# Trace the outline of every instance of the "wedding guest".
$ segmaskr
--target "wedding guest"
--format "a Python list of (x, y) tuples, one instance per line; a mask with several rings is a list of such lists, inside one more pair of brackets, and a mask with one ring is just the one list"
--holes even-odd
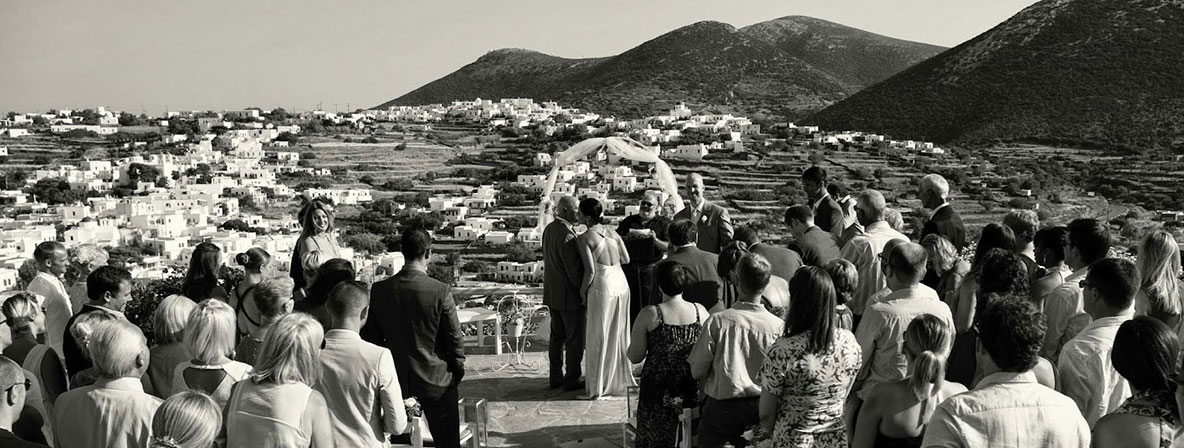
[[(987, 254), (994, 251), (1002, 254), (1014, 252), (1015, 243), (1014, 234), (1008, 227), (995, 223), (991, 223), (984, 227), (977, 244), (970, 271), (959, 286), (956, 294), (952, 295), (948, 304), (954, 316), (955, 338), (947, 372), (947, 379), (971, 387), (976, 374), (975, 360), (976, 334), (971, 330), (978, 304), (980, 286), (979, 275), (985, 271), (984, 265), (988, 259)], [(1008, 269), (1008, 273), (1013, 273), (1019, 270), (1013, 266)], [(1000, 266), (1009, 266), (1000, 259)]]
[(840, 249), (833, 235), (814, 224), (814, 218), (813, 211), (807, 206), (798, 204), (790, 207), (785, 211), (784, 220), (790, 233), (795, 238), (789, 247), (801, 254), (802, 264), (812, 266), (825, 266), (833, 260), (840, 258)]
[(658, 207), (662, 201), (658, 192), (648, 192), (640, 202), (638, 214), (628, 216), (621, 221), (616, 230), (625, 242), (630, 262), (623, 266), (631, 290), (630, 318), (629, 322), (633, 322), (642, 308), (653, 304), (656, 295), (653, 282), (653, 269), (655, 264), (662, 259), (669, 247), (667, 230), (671, 222), (669, 218), (658, 215)]
[(192, 357), (190, 361), (182, 362), (174, 368), (172, 380), (172, 394), (187, 390), (197, 390), (207, 394), (221, 407), (225, 407), (234, 384), (246, 378), (251, 371), (251, 365), (233, 360), (235, 348), (235, 312), (229, 305), (219, 299), (208, 299), (199, 303), (189, 317), (184, 335), (184, 343)]
[(46, 321), (46, 343), (57, 353), (68, 358), (70, 354), (64, 345), (69, 321), (73, 315), (67, 290), (61, 278), (69, 266), (69, 260), (65, 246), (55, 241), (46, 241), (37, 245), (33, 252), (36, 270), (36, 275), (26, 287), (26, 291), (37, 295), (40, 299), (40, 305), (44, 310)]
[(740, 448), (746, 446), (742, 435), (746, 429), (760, 422), (759, 405), (761, 389), (757, 376), (765, 359), (765, 353), (782, 332), (784, 322), (760, 305), (761, 293), (768, 284), (771, 267), (762, 257), (751, 255), (742, 258), (737, 268), (738, 300), (731, 308), (712, 315), (703, 323), (703, 330), (688, 359), (693, 377), (701, 384), (707, 400), (703, 407), (697, 446), (708, 448), (717, 448), (729, 443)]
[(1063, 284), (1072, 273), (1065, 261), (1065, 247), (1068, 242), (1068, 231), (1066, 227), (1052, 227), (1036, 231), (1033, 244), (1037, 263), (1044, 268), (1044, 275), (1033, 280), (1031, 293), (1034, 301), (1038, 304), (1038, 308), (1043, 309), (1045, 299), (1049, 293)]
[(898, 232), (903, 232), (904, 228), (904, 222), (902, 214), (897, 210), (893, 208), (886, 208), (884, 221), (894, 230)]
[[(89, 302), (76, 314), (68, 319), (64, 332), (68, 331), (81, 316), (93, 313), (106, 313), (125, 321), (123, 310), (130, 299), (132, 290), (131, 275), (127, 270), (111, 266), (102, 266), (91, 273), (87, 279), (87, 286)], [(67, 373), (72, 376), (78, 372), (85, 370), (93, 364), (87, 359), (73, 337), (68, 337), (69, 333), (63, 333), (63, 351)]]
[(1145, 235), (1137, 247), (1137, 267), (1140, 274), (1140, 287), (1135, 299), (1134, 307), (1136, 315), (1147, 315), (1162, 321), (1179, 335), (1184, 328), (1181, 318), (1184, 296), (1182, 292), (1184, 285), (1179, 278), (1181, 274), (1181, 253), (1177, 243), (1170, 233), (1162, 230), (1154, 230)]
[(257, 285), (267, 277), (263, 272), (268, 269), (271, 259), (270, 254), (261, 248), (256, 247), (235, 255), (235, 262), (244, 268), (244, 276), (232, 291), (230, 302), (231, 307), (235, 309), (237, 318), (237, 335), (239, 339), (247, 336), (261, 325), (261, 318), (259, 314), (259, 310), (255, 307), (252, 294)]
[(314, 250), (320, 252), (323, 259), (341, 258), (341, 250), (335, 237), (334, 208), (328, 199), (319, 197), (311, 200), (300, 210), (299, 217), (302, 230), (297, 240), (290, 265), (290, 276), (293, 280), (296, 288), (303, 288), (307, 286), (304, 260), (306, 254)]
[(326, 261), (316, 269), (316, 276), (307, 288), (305, 298), (295, 304), (295, 310), (311, 315), (327, 329), (329, 325), (329, 314), (325, 305), (329, 298), (330, 291), (341, 282), (355, 280), (356, 272), (353, 265), (349, 260), (335, 258)]
[(1091, 264), (1108, 256), (1111, 243), (1111, 239), (1108, 227), (1102, 222), (1092, 219), (1076, 219), (1068, 225), (1068, 236), (1065, 252), (1066, 263), (1073, 272), (1064, 283), (1045, 296), (1044, 313), (1049, 321), (1041, 355), (1051, 360), (1057, 360), (1064, 344), (1088, 324), (1090, 317), (1084, 310), (1083, 289), (1080, 284), (1088, 275)]
[(48, 345), (38, 342), (37, 337), (46, 331), (46, 318), (36, 296), (27, 292), (22, 292), (7, 298), (2, 306), (5, 322), (12, 332), (12, 344), (2, 350), (4, 356), (21, 365), (24, 370), (31, 372), (41, 387), (40, 394), (48, 414), (46, 417), (52, 416), (52, 405), (59, 395), (67, 390), (67, 379), (65, 370), (58, 355)]
[(189, 268), (182, 282), (181, 293), (195, 302), (200, 302), (210, 298), (215, 298), (225, 301), (229, 300), (229, 295), (219, 283), (219, 272), (222, 266), (222, 252), (218, 246), (210, 242), (202, 242), (196, 246), (190, 260)]
[(174, 294), (162, 300), (153, 314), (153, 329), (155, 344), (150, 350), (150, 361), (148, 370), (144, 377), (147, 392), (161, 398), (166, 398), (173, 393), (173, 377), (175, 367), (193, 358), (184, 342), (184, 337), (190, 314), (197, 308), (197, 304), (183, 296)]
[[(635, 364), (643, 364), (637, 410), (637, 433), (636, 447), (648, 447), (661, 448), (674, 446), (681, 407), (693, 407), (696, 397), (696, 385), (687, 362), (690, 352), (701, 334), (703, 321), (708, 317), (707, 310), (699, 304), (688, 302), (682, 298), (683, 290), (693, 282), (690, 273), (676, 262), (666, 261), (655, 266), (655, 278), (664, 302), (642, 309), (634, 325), (628, 353), (630, 361)], [(672, 406), (668, 400), (682, 399), (682, 406)]]
[[(1022, 295), (1029, 294), (1030, 281), (1027, 275), (1027, 269), (1022, 260), (1022, 256), (1012, 251), (996, 248), (988, 251), (981, 260), (979, 273), (976, 277), (977, 290), (971, 294), (971, 298), (960, 302), (964, 304), (973, 303), (968, 310), (963, 309), (958, 312), (969, 313), (971, 322), (983, 307), (987, 298), (993, 295)], [(972, 387), (983, 377), (984, 373), (978, 366), (974, 353), (977, 342), (975, 331), (970, 331), (959, 336), (955, 344), (954, 356), (949, 359), (958, 361), (947, 372), (947, 379)], [(1041, 357), (1033, 370), (1039, 382), (1051, 387), (1055, 385), (1054, 372), (1051, 362)]]
[(321, 377), (320, 348), (324, 342), (322, 326), (311, 317), (301, 313), (294, 313), (281, 318), (267, 334), (259, 353), (255, 369), (248, 378), (235, 385), (225, 409), (225, 439), (227, 448), (246, 448), (295, 447), (328, 448), (334, 446), (331, 418), (323, 394), (313, 389)]
[[(94, 333), (95, 326), (102, 322), (122, 320), (112, 313), (100, 312), (79, 314), (70, 327), (71, 340), (80, 348), (81, 355), (86, 362), (91, 363), (93, 359), (88, 348)], [(69, 381), (71, 390), (80, 388), (94, 384), (100, 378), (96, 369), (93, 365), (89, 367), (71, 375)]]
[(675, 215), (674, 220), (688, 220), (696, 225), (697, 235), (696, 246), (703, 251), (717, 254), (732, 241), (734, 232), (731, 218), (727, 209), (717, 204), (705, 200), (705, 188), (702, 176), (697, 173), (692, 173), (687, 176), (686, 187), (690, 201), (689, 207), (683, 209)]
[(860, 348), (851, 332), (836, 327), (835, 318), (836, 296), (830, 277), (824, 269), (812, 266), (800, 269), (790, 283), (791, 293), (796, 299), (791, 302), (783, 334), (768, 349), (757, 379), (760, 384), (759, 414), (763, 429), (772, 435), (773, 444), (778, 447), (845, 446), (847, 440), (843, 419), (844, 406), (859, 368)]
[[(548, 307), (550, 316), (549, 365), (550, 389), (562, 388), (566, 391), (583, 390), (585, 386), (579, 379), (581, 375), (581, 363), (584, 352), (585, 308), (580, 292), (583, 276), (582, 265), (576, 246), (576, 234), (572, 227), (576, 224), (577, 203), (574, 197), (564, 196), (558, 199), (554, 212), (555, 219), (544, 228), (542, 239), (544, 265), (551, 267), (544, 270), (543, 304)], [(566, 359), (566, 375), (563, 369)]]
[[(150, 355), (144, 335), (137, 327), (124, 320), (111, 320), (96, 324), (88, 347), (99, 379), (95, 384), (66, 392), (60, 396), (55, 406), (56, 414), (54, 425), (59, 448), (136, 448), (150, 445), (152, 418), (162, 400), (144, 392), (140, 378), (146, 371), (149, 364)], [(88, 283), (93, 298), (94, 289)]]
[(960, 216), (949, 204), (950, 187), (946, 179), (938, 174), (929, 174), (921, 178), (919, 189), (919, 194), (923, 207), (932, 210), (930, 218), (925, 224), (922, 233), (922, 237), (932, 234), (939, 234), (949, 240), (959, 252), (965, 245), (965, 228)]
[[(717, 273), (724, 282), (724, 306), (729, 307), (736, 301), (737, 293), (736, 267), (742, 258), (749, 255), (761, 255), (750, 252), (743, 241), (735, 241), (723, 249), (717, 260)], [(773, 314), (782, 317), (788, 306), (790, 299), (788, 284), (787, 280), (771, 273), (768, 286), (761, 292), (761, 304)], [(772, 267), (772, 263), (766, 260)]]
[(677, 262), (689, 271), (694, 279), (694, 284), (687, 288), (684, 296), (686, 300), (703, 305), (706, 309), (717, 311), (727, 308), (723, 303), (724, 292), (724, 284), (718, 273), (718, 255), (697, 248), (695, 244), (697, 231), (695, 226), (690, 220), (675, 220), (668, 229), (672, 248), (667, 260)]
[(304, 278), (303, 286), (296, 287), (293, 293), (293, 297), (296, 302), (304, 301), (307, 296), (308, 291), (315, 279), (319, 269), (322, 264), (330, 259), (320, 251), (314, 249), (303, 254), (301, 259), (302, 267), (302, 274)]
[(251, 298), (258, 313), (260, 325), (240, 341), (235, 353), (235, 360), (249, 364), (255, 365), (258, 351), (262, 344), (268, 330), (282, 317), (292, 312), (294, 307), (294, 301), (292, 295), (293, 283), (289, 277), (274, 277), (261, 281), (255, 288)]
[(1092, 447), (1103, 447), (1121, 446), (1143, 448), (1155, 448), (1184, 446), (1184, 433), (1180, 432), (1179, 409), (1173, 393), (1180, 387), (1172, 381), (1173, 370), (1178, 358), (1179, 344), (1174, 331), (1163, 322), (1147, 316), (1140, 316), (1121, 324), (1114, 340), (1114, 349), (1110, 355), (1114, 367), (1130, 385), (1133, 393), (1120, 407), (1098, 420), (1094, 428)]
[(1011, 210), (1004, 217), (1002, 221), (1004, 225), (1011, 229), (1016, 239), (1016, 245), (1014, 249), (1022, 258), (1030, 278), (1035, 279), (1043, 276), (1043, 270), (1041, 266), (1036, 260), (1034, 238), (1040, 224), (1038, 214), (1032, 210)]
[(853, 294), (858, 281), (858, 273), (855, 267), (851, 262), (841, 259), (835, 259), (823, 266), (830, 276), (836, 292), (836, 327), (849, 331), (854, 331), (853, 315), (847, 304)]
[(844, 215), (840, 206), (827, 190), (828, 179), (826, 170), (818, 166), (811, 166), (804, 171), (801, 177), (802, 188), (806, 192), (810, 205), (812, 220), (810, 224), (819, 228), (825, 232), (835, 234), (841, 233), (844, 228), (843, 223)]
[(388, 349), (363, 341), (359, 333), (369, 316), (370, 290), (365, 283), (353, 280), (340, 282), (332, 291), (327, 305), (330, 316), (330, 329), (325, 335), (325, 345), (321, 353), (322, 377), (315, 387), (325, 398), (332, 423), (334, 441), (340, 446), (380, 448), (385, 446), (390, 434), (403, 434), (407, 428), (407, 417), (402, 394), (392, 355)]
[(201, 392), (189, 390), (178, 393), (164, 400), (154, 415), (152, 421), (152, 442), (148, 448), (205, 448), (213, 446), (223, 422), (222, 409), (208, 396)]
[(0, 355), (0, 385), (6, 386), (0, 396), (0, 446), (14, 448), (47, 448), (46, 445), (25, 440), (13, 433), (25, 407), (27, 395), (31, 382), (25, 376), (24, 370), (14, 361)]
[(948, 304), (954, 302), (959, 289), (963, 281), (971, 269), (970, 264), (960, 258), (956, 248), (944, 237), (938, 234), (932, 234), (922, 238), (920, 243), (926, 250), (929, 262), (928, 270), (933, 272), (938, 276), (938, 280), (934, 288), (937, 292), (940, 299)]
[(94, 244), (81, 244), (69, 250), (70, 262), (70, 267), (65, 275), (67, 290), (71, 305), (71, 310), (76, 311), (80, 310), (89, 299), (87, 295), (86, 280), (90, 273), (99, 267), (107, 264), (109, 257), (107, 251)]
[(796, 252), (788, 248), (764, 243), (760, 237), (757, 231), (747, 226), (741, 226), (735, 230), (735, 241), (745, 243), (748, 251), (765, 257), (773, 268), (772, 275), (784, 281), (787, 288), (789, 281), (803, 264), (802, 257)]
[(842, 248), (841, 257), (853, 263), (860, 274), (860, 281), (852, 301), (848, 305), (853, 311), (857, 327), (871, 296), (885, 287), (886, 283), (881, 264), (883, 250), (888, 241), (896, 239), (908, 241), (906, 236), (892, 229), (884, 220), (884, 212), (886, 205), (883, 195), (878, 191), (869, 189), (860, 193), (856, 207), (856, 212), (859, 223), (864, 227), (863, 233), (854, 237)]

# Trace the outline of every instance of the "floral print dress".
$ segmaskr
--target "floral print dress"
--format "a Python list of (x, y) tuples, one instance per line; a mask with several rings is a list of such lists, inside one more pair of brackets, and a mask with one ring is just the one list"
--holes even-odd
[(679, 415), (684, 407), (693, 407), (696, 394), (696, 383), (691, 374), (688, 357), (702, 330), (699, 318), (699, 306), (695, 306), (695, 322), (683, 325), (672, 325), (664, 323), (661, 308), (655, 305), (659, 325), (648, 334), (647, 356), (641, 375), (637, 414), (638, 424), (636, 448), (667, 448), (675, 446)]
[(772, 437), (773, 446), (780, 448), (847, 448), (846, 432), (843, 422), (843, 407), (860, 367), (861, 351), (852, 332), (836, 327), (834, 342), (830, 349), (817, 354), (808, 352), (808, 334), (804, 333), (789, 337), (780, 337), (769, 349), (757, 379), (763, 390), (779, 397), (777, 418)]
[(1159, 437), (1160, 441), (1159, 448), (1171, 448), (1174, 434), (1179, 426), (1179, 416), (1175, 399), (1173, 392), (1165, 391), (1147, 390), (1136, 394), (1127, 399), (1119, 408), (1112, 412), (1112, 414), (1124, 414), (1158, 418), (1160, 430)]

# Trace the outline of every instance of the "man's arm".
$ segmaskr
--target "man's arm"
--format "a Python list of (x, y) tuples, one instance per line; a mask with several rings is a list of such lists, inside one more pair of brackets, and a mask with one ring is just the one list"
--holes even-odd
[(719, 233), (720, 247), (723, 248), (732, 242), (734, 235), (734, 230), (732, 220), (726, 207), (719, 206), (720, 210), (719, 221)]
[(583, 280), (583, 263), (580, 258), (579, 249), (577, 243), (577, 236), (573, 233), (569, 233), (563, 236), (563, 242), (559, 248), (559, 254), (563, 264), (560, 268), (567, 278), (571, 285), (578, 290), (582, 284)]
[(401, 389), (390, 351), (384, 348), (381, 353), (378, 366), (378, 395), (383, 413), (383, 428), (385, 432), (392, 434), (401, 434), (406, 431), (408, 422)]
[(853, 304), (849, 305), (854, 313), (862, 315), (868, 298), (879, 290), (878, 279), (879, 268), (874, 263), (875, 255), (871, 253), (871, 245), (862, 239), (855, 239), (845, 244), (840, 257), (851, 262), (857, 269), (859, 281), (853, 294)]
[(446, 353), (451, 359), (445, 359), (454, 374), (460, 376), (464, 376), (464, 363), (465, 359), (463, 335), (459, 322), (456, 305), (450, 290), (446, 289), (444, 297), (441, 302), (442, 310), (441, 323), (441, 332), (450, 345), (446, 347)]
[(1047, 320), (1047, 326), (1045, 338), (1041, 350), (1041, 355), (1053, 362), (1058, 362), (1062, 344), (1062, 337), (1068, 322), (1069, 306), (1068, 302), (1072, 299), (1072, 292), (1058, 287), (1046, 296), (1044, 312)]
[(364, 341), (386, 348), (386, 342), (381, 330), (379, 322), (381, 319), (373, 313), (375, 312), (374, 304), (381, 300), (380, 293), (382, 289), (381, 284), (375, 284), (371, 290), (370, 303), (370, 317), (364, 324), (359, 333)]
[(844, 214), (840, 206), (838, 206), (837, 202), (823, 201), (819, 208), (823, 209), (818, 212), (814, 224), (819, 227), (828, 232), (833, 232), (837, 229), (841, 229), (843, 221)]
[(1095, 389), (1095, 382), (1100, 381), (1103, 377), (1094, 367), (1095, 363), (1088, 361), (1091, 357), (1070, 346), (1066, 350), (1061, 352), (1057, 368), (1058, 378), (1057, 385), (1060, 392), (1073, 400), (1091, 428), (1102, 415), (1091, 403), (1098, 393)]
[(704, 329), (701, 333), (688, 358), (693, 378), (699, 383), (703, 383), (709, 376), (714, 358), (715, 334), (717, 331), (716, 319), (713, 317), (709, 317), (704, 323)]
[(875, 353), (876, 339), (882, 331), (883, 321), (882, 316), (877, 312), (873, 312), (866, 313), (865, 317), (856, 328), (855, 338), (861, 349), (861, 367), (857, 376), (853, 387), (853, 391), (858, 391), (862, 389), (864, 381), (870, 376), (872, 364), (872, 359)]

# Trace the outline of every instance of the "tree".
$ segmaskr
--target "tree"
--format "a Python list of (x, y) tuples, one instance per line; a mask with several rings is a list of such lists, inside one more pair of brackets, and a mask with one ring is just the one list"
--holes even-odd
[(407, 147), (408, 146), (404, 143), (400, 143), (393, 148), (395, 151), (404, 151)]
[(14, 189), (18, 189), (24, 186), (28, 179), (29, 175), (28, 171), (24, 170), (14, 170), (5, 172), (3, 176), (4, 189), (7, 190)]
[(371, 233), (363, 232), (345, 236), (343, 241), (345, 245), (359, 251), (364, 251), (373, 254), (379, 254), (387, 252), (387, 248), (378, 235)]
[(155, 182), (161, 175), (160, 170), (154, 166), (137, 163), (132, 163), (128, 169), (129, 182), (134, 183), (138, 181), (143, 182)]
[(389, 191), (411, 191), (414, 187), (414, 182), (405, 178), (397, 178), (393, 179), (390, 179), (378, 187), (381, 189)]
[(244, 221), (241, 219), (235, 218), (223, 222), (219, 227), (220, 229), (237, 231), (246, 232), (250, 230), (250, 226)]
[(282, 132), (273, 140), (278, 141), (284, 141), (289, 142), (289, 145), (292, 146), (299, 144), (300, 140), (298, 136), (293, 134), (289, 132)]
[(372, 175), (366, 174), (359, 178), (359, 181), (368, 185), (374, 186), (373, 185), (376, 181), (376, 180)]
[(118, 121), (121, 126), (141, 126), (145, 124), (144, 120), (137, 116), (126, 112), (122, 112), (119, 117)]
[(312, 152), (304, 152), (300, 153), (300, 159), (303, 160), (312, 160), (317, 158), (316, 154)]
[(507, 260), (515, 262), (529, 262), (536, 261), (538, 257), (536, 251), (527, 247), (523, 243), (515, 241), (505, 246), (505, 252), (507, 256)]
[(37, 200), (51, 205), (70, 204), (83, 200), (86, 196), (84, 191), (78, 190), (73, 190), (68, 182), (59, 178), (45, 178), (36, 182), (32, 188), (32, 192)]

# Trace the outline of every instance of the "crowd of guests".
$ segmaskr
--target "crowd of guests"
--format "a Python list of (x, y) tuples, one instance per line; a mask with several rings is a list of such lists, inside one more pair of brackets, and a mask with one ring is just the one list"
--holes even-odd
[(178, 293), (161, 299), (151, 316), (151, 338), (123, 315), (134, 288), (129, 271), (106, 263), (106, 252), (90, 245), (71, 248), (52, 241), (39, 244), (33, 253), (37, 272), (24, 290), (6, 298), (0, 308), (4, 313), (0, 384), (0, 447), (207, 448), (213, 446), (253, 448), (330, 447), (381, 447), (396, 443), (411, 444), (406, 398), (416, 397), (435, 447), (459, 446), (458, 385), (464, 375), (464, 355), (456, 308), (447, 285), (426, 276), (433, 241), (426, 231), (411, 228), (402, 234), (401, 250), (407, 262), (401, 272), (372, 286), (358, 280), (351, 262), (340, 258), (332, 228), (332, 205), (315, 199), (300, 211), (304, 226), (290, 273), (275, 272), (268, 252), (256, 247), (230, 258), (246, 271), (242, 280), (232, 284), (223, 276), (225, 255), (211, 242), (197, 244)]

